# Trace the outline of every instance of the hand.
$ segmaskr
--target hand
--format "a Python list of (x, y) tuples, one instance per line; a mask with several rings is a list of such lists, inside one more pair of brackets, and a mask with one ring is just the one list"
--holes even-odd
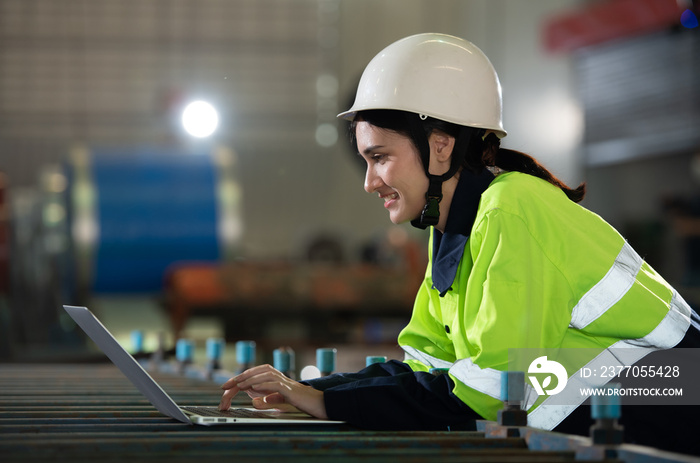
[(323, 398), (323, 392), (302, 384), (289, 378), (269, 365), (260, 365), (245, 371), (239, 375), (230, 379), (221, 386), (224, 391), (219, 407), (220, 410), (229, 410), (232, 398), (240, 391), (245, 391), (253, 400), (253, 407), (260, 409), (267, 409), (274, 408), (288, 411), (294, 408), (321, 419), (328, 419)]

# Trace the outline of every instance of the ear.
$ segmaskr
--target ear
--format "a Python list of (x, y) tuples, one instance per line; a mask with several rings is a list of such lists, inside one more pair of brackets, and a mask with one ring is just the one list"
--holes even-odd
[(451, 157), (455, 142), (455, 138), (443, 132), (435, 130), (429, 137), (429, 142), (431, 153), (431, 171), (435, 169), (436, 171), (444, 173), (448, 170), (451, 162)]

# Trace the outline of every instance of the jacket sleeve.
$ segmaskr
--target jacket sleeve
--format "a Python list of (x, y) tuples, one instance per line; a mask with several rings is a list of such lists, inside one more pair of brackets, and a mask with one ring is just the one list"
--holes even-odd
[(481, 418), (453, 394), (454, 383), (447, 374), (437, 376), (424, 372), (415, 372), (406, 364), (396, 361), (390, 361), (385, 363), (372, 365), (354, 374), (337, 374), (304, 383), (324, 391), (324, 399), (327, 413), (330, 419), (345, 421), (358, 428), (381, 430), (408, 430), (475, 429), (475, 420)]

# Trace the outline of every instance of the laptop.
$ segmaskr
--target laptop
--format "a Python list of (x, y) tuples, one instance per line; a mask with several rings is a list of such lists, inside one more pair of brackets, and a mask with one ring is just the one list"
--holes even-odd
[(301, 412), (285, 412), (277, 410), (259, 410), (252, 408), (232, 408), (226, 411), (219, 411), (218, 407), (206, 406), (179, 406), (159, 385), (135, 359), (131, 354), (126, 351), (106, 328), (88, 308), (64, 305), (64, 309), (106, 355), (151, 403), (158, 411), (183, 423), (203, 425), (260, 424), (273, 424), (277, 425), (290, 424), (341, 424), (343, 421), (322, 420)]

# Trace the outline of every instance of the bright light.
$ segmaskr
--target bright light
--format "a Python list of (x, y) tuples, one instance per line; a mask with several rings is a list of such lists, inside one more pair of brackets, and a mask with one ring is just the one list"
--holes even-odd
[(338, 138), (338, 133), (337, 129), (334, 124), (327, 123), (323, 123), (318, 126), (316, 130), (315, 137), (318, 144), (323, 147), (331, 147), (337, 142)]
[(186, 106), (182, 114), (182, 123), (186, 132), (195, 137), (202, 138), (210, 136), (217, 128), (219, 120), (217, 111), (212, 105), (204, 101), (194, 101)]

